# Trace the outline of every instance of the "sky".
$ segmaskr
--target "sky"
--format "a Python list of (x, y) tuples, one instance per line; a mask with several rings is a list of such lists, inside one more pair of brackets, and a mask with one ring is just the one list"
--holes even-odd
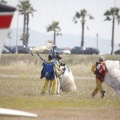
[[(112, 22), (104, 21), (105, 17), (103, 14), (112, 7), (116, 6), (116, 7), (120, 8), (120, 0), (30, 0), (30, 2), (35, 10), (33, 17), (31, 15), (30, 17), (30, 21), (29, 25), (30, 29), (32, 29), (42, 33), (48, 34), (46, 31), (46, 27), (52, 23), (54, 21), (58, 21), (60, 22), (59, 25), (61, 28), (61, 33), (68, 33), (72, 34), (81, 35), (81, 24), (79, 21), (76, 25), (75, 23), (74, 25), (73, 18), (76, 12), (78, 12), (83, 9), (86, 9), (89, 15), (90, 13), (94, 18), (95, 19), (91, 20), (88, 18), (86, 18), (85, 31), (85, 36), (97, 37), (96, 33), (97, 35), (98, 33), (98, 37), (108, 40), (111, 40), (112, 30)], [(120, 24), (119, 26), (117, 22), (115, 24), (115, 38), (114, 38), (116, 43), (120, 43)], [(17, 12), (16, 12), (11, 25), (11, 28), (17, 28)], [(23, 27), (23, 16), (19, 16), (18, 19), (18, 27), (21, 28)], [(18, 4), (18, 0), (7, 0), (9, 5), (15, 6)], [(88, 26), (89, 30), (87, 28)]]

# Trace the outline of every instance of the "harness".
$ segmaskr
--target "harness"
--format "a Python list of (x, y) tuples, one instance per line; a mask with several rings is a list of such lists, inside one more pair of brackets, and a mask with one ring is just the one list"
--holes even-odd
[(106, 67), (104, 62), (102, 63), (98, 63), (97, 61), (96, 65), (96, 69), (94, 73), (95, 73), (97, 78), (102, 82), (103, 82), (105, 75)]

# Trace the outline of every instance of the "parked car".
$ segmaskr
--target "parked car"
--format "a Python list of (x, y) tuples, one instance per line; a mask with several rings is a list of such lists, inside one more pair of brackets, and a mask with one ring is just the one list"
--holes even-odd
[(71, 51), (69, 49), (63, 48), (56, 48), (56, 52), (62, 54), (71, 54)]
[(118, 50), (113, 53), (117, 54), (120, 54), (120, 49), (118, 49)]
[(80, 47), (76, 47), (78, 46), (75, 47), (71, 49), (71, 54), (83, 54), (84, 49)]
[[(25, 54), (30, 53), (30, 48), (29, 47), (19, 46), (18, 47), (18, 53), (24, 53)], [(14, 47), (11, 49), (11, 53), (16, 53), (16, 47)]]
[(4, 47), (3, 48), (2, 53), (5, 54), (11, 53), (10, 52), (10, 50)]
[(71, 51), (67, 49), (62, 49), (62, 54), (71, 54)]
[(75, 47), (71, 49), (71, 54), (99, 54), (100, 53), (98, 49), (90, 47), (85, 47), (87, 48), (83, 47)]
[(90, 47), (89, 47), (84, 50), (84, 54), (99, 54), (100, 53), (98, 49)]

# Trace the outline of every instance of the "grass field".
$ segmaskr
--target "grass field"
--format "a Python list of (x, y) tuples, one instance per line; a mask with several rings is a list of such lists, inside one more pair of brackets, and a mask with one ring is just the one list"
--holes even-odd
[[(44, 81), (39, 79), (40, 73), (42, 67), (38, 57), (36, 55), (32, 57), (31, 55), (4, 55), (1, 57), (0, 64), (0, 107), (5, 108), (9, 108), (21, 110), (31, 112), (38, 114), (37, 118), (15, 117), (10, 117), (0, 116), (0, 120), (56, 120), (120, 120), (120, 95), (116, 94), (113, 89), (109, 87), (103, 83), (103, 86), (106, 92), (105, 97), (101, 99), (101, 96), (99, 92), (95, 97), (96, 98), (91, 98), (91, 94), (93, 91), (95, 87), (95, 83), (94, 76), (91, 72), (90, 69), (91, 65), (96, 62), (99, 56), (95, 55), (88, 56), (84, 55), (62, 55), (63, 59), (63, 62), (68, 64), (68, 65), (71, 69), (75, 78), (75, 82), (77, 86), (77, 92), (73, 92), (65, 93), (61, 92), (61, 96), (59, 97), (46, 94), (45, 96), (40, 95), (42, 87), (43, 87)], [(116, 60), (120, 60), (120, 56), (105, 56), (106, 59)], [(47, 59), (47, 55), (43, 55), (42, 54), (43, 58)], [(81, 80), (77, 78), (80, 77), (84, 77)], [(91, 77), (88, 80), (87, 77)], [(84, 78), (85, 76), (86, 78), (85, 80)]]

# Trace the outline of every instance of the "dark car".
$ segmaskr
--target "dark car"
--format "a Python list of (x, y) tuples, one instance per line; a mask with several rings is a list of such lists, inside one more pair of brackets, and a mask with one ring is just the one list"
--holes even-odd
[(71, 54), (99, 54), (99, 50), (95, 48), (89, 47), (84, 48), (86, 47), (75, 47), (71, 50)]
[(98, 49), (90, 47), (89, 47), (84, 50), (84, 54), (99, 54), (100, 53)]
[[(18, 47), (18, 53), (22, 53), (26, 54), (30, 52), (30, 48), (29, 47), (19, 46)], [(11, 53), (16, 53), (16, 47), (14, 47), (11, 49)]]
[(71, 54), (83, 54), (83, 50), (84, 51), (81, 47), (77, 47), (77, 46), (71, 49)]
[(120, 50), (119, 48), (116, 52), (115, 50), (115, 54), (120, 54)]

